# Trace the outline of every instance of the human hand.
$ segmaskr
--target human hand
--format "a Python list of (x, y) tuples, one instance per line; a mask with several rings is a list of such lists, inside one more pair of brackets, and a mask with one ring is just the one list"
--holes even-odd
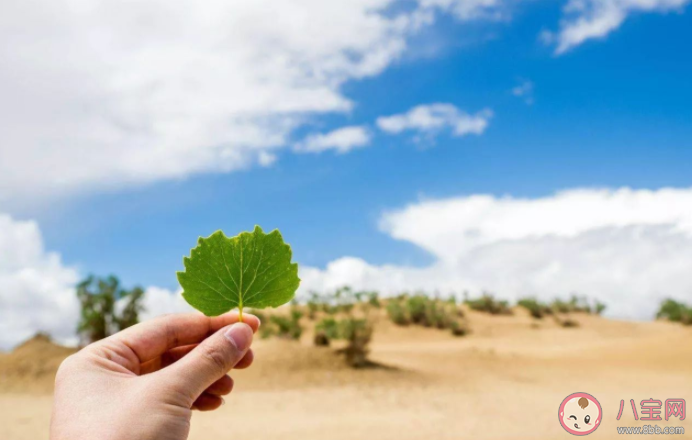
[(231, 393), (233, 381), (226, 373), (232, 368), (246, 368), (252, 363), (253, 354), (249, 347), (260, 323), (255, 316), (243, 314), (243, 323), (238, 323), (238, 314), (232, 313), (212, 318), (193, 313), (163, 316), (131, 327), (110, 337), (87, 346), (64, 361), (57, 372), (50, 435), (50, 440), (144, 440), (149, 439), (182, 440), (188, 438), (192, 408), (204, 411), (218, 409), (223, 403), (222, 396)]

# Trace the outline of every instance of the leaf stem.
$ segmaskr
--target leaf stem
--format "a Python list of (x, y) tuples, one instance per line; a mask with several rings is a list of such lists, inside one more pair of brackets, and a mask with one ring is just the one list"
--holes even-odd
[(239, 305), (239, 322), (243, 322), (243, 309), (242, 305), (243, 304)]

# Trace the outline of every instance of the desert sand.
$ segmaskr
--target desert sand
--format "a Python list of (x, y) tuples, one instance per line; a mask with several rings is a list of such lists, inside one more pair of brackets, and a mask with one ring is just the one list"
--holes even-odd
[[(692, 437), (692, 421), (636, 422), (627, 405), (620, 421), (616, 420), (621, 398), (629, 406), (629, 400), (684, 398), (692, 397), (692, 328), (665, 322), (625, 322), (585, 315), (575, 315), (579, 328), (561, 328), (549, 319), (536, 321), (518, 309), (513, 316), (494, 316), (469, 312), (472, 335), (458, 338), (445, 331), (418, 327), (396, 327), (383, 317), (379, 317), (369, 357), (381, 367), (358, 370), (348, 369), (333, 348), (313, 348), (309, 330), (300, 341), (257, 340), (254, 345), (257, 360), (249, 370), (231, 372), (237, 386), (222, 408), (212, 413), (197, 413), (193, 416), (191, 440), (244, 438), (271, 439), (400, 439), (542, 439), (571, 438), (558, 423), (557, 412), (562, 399), (573, 392), (587, 392), (598, 398), (603, 409), (603, 422), (592, 438), (622, 438), (616, 431), (616, 426), (683, 426), (688, 433), (680, 438)], [(53, 370), (70, 350), (43, 341), (34, 341), (10, 354), (0, 355), (0, 440), (46, 440), (52, 400), (50, 396)]]

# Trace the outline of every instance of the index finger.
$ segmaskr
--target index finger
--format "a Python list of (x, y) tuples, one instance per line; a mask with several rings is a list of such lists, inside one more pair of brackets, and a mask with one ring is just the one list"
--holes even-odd
[[(214, 317), (208, 317), (199, 313), (190, 313), (165, 315), (130, 327), (108, 338), (121, 343), (131, 349), (138, 358), (140, 363), (144, 363), (161, 355), (172, 348), (199, 343), (206, 338), (220, 329), (239, 321), (238, 313), (232, 312)], [(243, 322), (247, 324), (256, 332), (260, 324), (259, 319), (252, 314), (243, 313)]]

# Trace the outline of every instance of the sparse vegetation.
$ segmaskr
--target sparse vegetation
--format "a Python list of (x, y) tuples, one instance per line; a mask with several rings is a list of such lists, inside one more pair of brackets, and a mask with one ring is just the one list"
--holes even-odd
[(398, 325), (404, 326), (412, 324), (441, 329), (450, 329), (454, 335), (459, 336), (465, 335), (469, 332), (468, 327), (465, 322), (462, 322), (463, 312), (457, 306), (455, 300), (443, 300), (435, 298), (431, 298), (421, 293), (410, 296), (404, 295), (388, 300), (387, 305), (387, 313), (391, 321)]
[(265, 339), (274, 336), (285, 339), (299, 340), (302, 334), (303, 329), (300, 323), (303, 313), (295, 306), (291, 306), (290, 316), (280, 315), (271, 315), (267, 318), (263, 313), (256, 311), (252, 311), (260, 320), (262, 323), (259, 330), (261, 339)]
[(672, 322), (678, 322), (687, 325), (692, 325), (692, 307), (672, 299), (667, 299), (662, 302), (657, 315), (657, 319), (665, 319)]
[(489, 293), (484, 293), (480, 298), (474, 299), (466, 299), (467, 306), (473, 310), (488, 313), (494, 315), (511, 315), (512, 312), (508, 302), (504, 300), (496, 300), (493, 295)]
[(466, 323), (459, 320), (452, 320), (449, 325), (453, 336), (463, 336), (467, 335), (470, 331)]
[(570, 299), (566, 301), (559, 299), (555, 299), (550, 305), (550, 307), (554, 313), (564, 313), (562, 314), (575, 313), (592, 314), (601, 315), (607, 307), (605, 304), (597, 300), (591, 304), (589, 300), (586, 296), (582, 296), (572, 295)]
[(368, 292), (364, 292), (367, 297), (367, 301), (369, 305), (376, 308), (380, 308), (381, 306), (381, 302), (379, 298), (379, 293), (375, 291), (372, 291)]
[(566, 328), (570, 328), (579, 327), (579, 324), (580, 323), (568, 316), (566, 316), (562, 317), (557, 314), (556, 314), (554, 315), (553, 315), (556, 323), (562, 327)]
[(579, 296), (573, 295), (567, 302), (558, 298), (554, 300), (549, 304), (544, 303), (533, 297), (526, 297), (519, 300), (517, 305), (526, 309), (534, 319), (541, 319), (548, 315), (552, 315), (556, 323), (561, 326), (567, 328), (579, 326), (579, 322), (573, 319), (570, 315), (576, 313), (601, 315), (606, 308), (605, 304), (597, 300), (592, 303), (584, 296)]
[(339, 325), (336, 319), (332, 317), (327, 317), (329, 318), (324, 318), (316, 324), (315, 329), (314, 344), (317, 346), (326, 346), (330, 345), (330, 341), (339, 337)]
[(398, 325), (403, 326), (409, 325), (411, 322), (402, 303), (402, 301), (398, 299), (393, 299), (388, 302), (386, 307), (389, 318), (392, 322)]
[(532, 297), (527, 298), (523, 298), (518, 301), (517, 305), (526, 309), (530, 312), (531, 316), (537, 319), (541, 319), (547, 315), (553, 314), (553, 310), (548, 305), (543, 303)]
[(339, 322), (339, 337), (347, 341), (348, 345), (342, 351), (346, 357), (346, 362), (352, 367), (357, 368), (361, 368), (368, 365), (367, 354), (370, 352), (368, 347), (372, 337), (373, 331), (373, 326), (369, 319), (348, 317)]
[(315, 319), (320, 312), (326, 314), (315, 324), (313, 341), (316, 346), (329, 346), (333, 340), (343, 340), (348, 344), (338, 352), (345, 355), (347, 363), (356, 369), (367, 365), (368, 346), (370, 342), (374, 328), (370, 315), (371, 309), (381, 307), (378, 293), (370, 291), (355, 292), (349, 287), (344, 287), (336, 290), (332, 295), (323, 295), (312, 293), (307, 304), (308, 313), (312, 313), (312, 319)]

